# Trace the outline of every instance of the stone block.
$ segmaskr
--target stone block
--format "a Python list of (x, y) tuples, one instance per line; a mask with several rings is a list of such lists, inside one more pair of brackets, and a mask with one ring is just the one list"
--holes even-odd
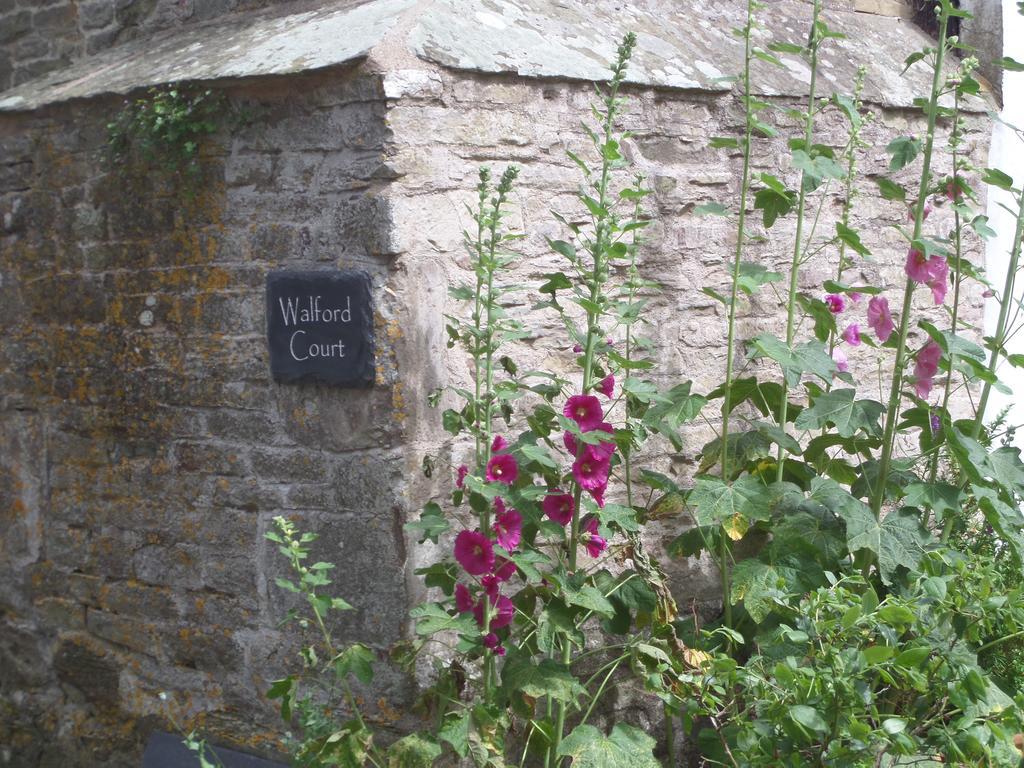
[(11, 13), (0, 18), (0, 44), (6, 44), (18, 39), (27, 33), (32, 27), (32, 15), (28, 10), (23, 10), (16, 13)]
[(95, 30), (106, 26), (112, 22), (114, 18), (114, 5), (108, 0), (95, 0), (92, 2), (80, 3), (78, 11), (81, 28), (84, 30)]
[(119, 685), (120, 671), (123, 661), (110, 649), (98, 641), (82, 633), (75, 633), (63, 637), (56, 648), (53, 659), (53, 669), (62, 684), (72, 686), (78, 690), (86, 701), (101, 707), (115, 707), (119, 700)]

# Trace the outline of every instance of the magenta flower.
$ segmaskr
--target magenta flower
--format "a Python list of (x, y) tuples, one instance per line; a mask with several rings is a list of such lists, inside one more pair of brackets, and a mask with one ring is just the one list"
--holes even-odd
[(869, 302), (867, 310), (867, 320), (868, 324), (874, 331), (880, 342), (885, 343), (889, 338), (895, 328), (892, 316), (890, 312), (887, 299), (875, 296)]
[[(563, 443), (570, 454), (575, 457), (577, 454), (577, 442), (574, 434), (566, 431), (563, 435)], [(615, 445), (614, 441), (603, 441), (603, 440), (595, 446), (590, 446), (597, 450), (610, 456), (615, 451)], [(614, 431), (612, 425), (606, 422), (601, 422), (595, 429), (605, 432), (611, 435)], [(583, 430), (584, 432), (595, 430)]]
[(586, 445), (572, 466), (572, 474), (577, 483), (583, 488), (589, 491), (606, 487), (610, 468), (610, 456), (598, 450), (596, 446)]
[(499, 582), (507, 581), (516, 573), (516, 565), (512, 560), (499, 555), (496, 559), (494, 569), (494, 577)]
[(941, 428), (941, 419), (938, 413), (933, 412), (930, 414), (929, 421), (932, 435), (934, 436), (938, 434)]
[(500, 643), (500, 641), (497, 635), (493, 633), (490, 633), (484, 637), (483, 643), (485, 647), (491, 650), (496, 656), (504, 656), (507, 650)]
[(598, 534), (598, 521), (596, 517), (589, 517), (586, 521), (581, 531), (581, 539), (588, 553), (591, 558), (596, 558), (607, 549), (607, 540), (602, 537)]
[(492, 453), (497, 453), (503, 450), (508, 447), (508, 443), (501, 435), (496, 435), (493, 440), (491, 448)]
[(567, 400), (563, 410), (564, 415), (568, 418), (576, 421), (581, 431), (591, 431), (603, 422), (603, 412), (600, 402), (594, 395), (574, 395)]
[(859, 328), (858, 324), (854, 323), (847, 326), (842, 335), (842, 339), (852, 346), (859, 346), (861, 343)]
[(922, 400), (928, 397), (933, 385), (933, 379), (938, 371), (938, 364), (941, 358), (942, 352), (941, 348), (934, 340), (930, 340), (918, 353), (916, 358), (913, 378), (916, 393)]
[(570, 523), (573, 515), (574, 501), (572, 495), (564, 493), (557, 489), (552, 493), (546, 495), (542, 502), (542, 509), (547, 516), (554, 521), (564, 526)]
[(825, 298), (825, 302), (832, 314), (838, 314), (844, 311), (846, 307), (846, 302), (843, 296), (836, 294), (828, 294)]
[(502, 581), (493, 574), (486, 574), (480, 578), (481, 585), (484, 589), (484, 593), (491, 598), (492, 602), (499, 596)]
[(852, 302), (856, 304), (860, 302), (862, 295), (860, 292), (853, 291), (848, 294), (848, 296)]
[(518, 475), (518, 468), (517, 463), (513, 456), (506, 454), (499, 454), (491, 458), (488, 463), (486, 469), (486, 480), (489, 482), (498, 482), (510, 485), (515, 482)]
[(849, 367), (847, 356), (841, 347), (835, 347), (832, 352), (832, 358), (836, 364), (837, 371), (842, 373), (849, 372)]
[(579, 344), (578, 343), (573, 346), (573, 352), (577, 354), (579, 354), (583, 352), (583, 347)]
[(923, 252), (914, 248), (908, 250), (905, 266), (905, 272), (909, 277), (917, 282), (925, 283), (932, 277), (929, 268), (929, 261)]
[(614, 375), (608, 375), (600, 381), (597, 388), (606, 398), (611, 399), (613, 396), (615, 381)]
[(456, 483), (456, 488), (461, 489), (464, 487), (464, 482), (469, 470), (466, 465), (460, 465), (457, 470)]
[(511, 509), (497, 515), (493, 527), (498, 544), (506, 550), (512, 552), (520, 543), (523, 520), (521, 515), (516, 509)]
[[(485, 599), (492, 605), (489, 630), (500, 629), (510, 624), (514, 615), (515, 610), (512, 601), (504, 596), (498, 595), (496, 599), (489, 597)], [(485, 600), (481, 599), (474, 608), (474, 615), (478, 624), (482, 627), (484, 623), (484, 612)]]
[(455, 601), (456, 609), (461, 613), (470, 612), (473, 608), (473, 599), (469, 590), (465, 585), (458, 583), (455, 587)]
[(464, 530), (457, 535), (454, 545), (454, 555), (457, 562), (471, 575), (482, 575), (491, 571), (495, 562), (495, 555), (492, 543), (488, 537), (478, 531)]

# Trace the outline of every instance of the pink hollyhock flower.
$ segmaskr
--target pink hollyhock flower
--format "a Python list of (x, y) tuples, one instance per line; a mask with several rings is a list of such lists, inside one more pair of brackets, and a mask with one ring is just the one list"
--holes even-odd
[(492, 442), (491, 449), (492, 453), (497, 453), (503, 450), (508, 447), (508, 443), (501, 435), (496, 435)]
[(478, 531), (464, 530), (457, 535), (454, 544), (454, 555), (457, 562), (471, 575), (482, 575), (491, 571), (495, 562), (495, 555), (492, 543), (488, 537)]
[(832, 358), (836, 364), (837, 371), (842, 373), (849, 372), (849, 367), (847, 356), (841, 347), (835, 347), (832, 352)]
[(496, 516), (504, 513), (506, 508), (504, 501), (501, 497), (496, 497), (494, 501), (494, 505)]
[(517, 463), (513, 456), (506, 454), (499, 454), (491, 458), (488, 463), (486, 469), (486, 480), (489, 482), (500, 482), (509, 485), (515, 482), (518, 475), (518, 468)]
[(542, 502), (542, 509), (547, 516), (554, 521), (564, 526), (570, 523), (572, 518), (574, 505), (573, 496), (556, 489), (553, 493), (546, 495)]
[(946, 196), (949, 200), (954, 201), (959, 200), (962, 195), (962, 191), (953, 179), (952, 179), (947, 182), (945, 192), (946, 192)]
[(925, 283), (931, 278), (931, 273), (929, 267), (929, 261), (923, 252), (914, 248), (908, 250), (905, 266), (905, 272), (909, 277), (917, 282)]
[(491, 598), (492, 602), (496, 599), (500, 593), (500, 588), (502, 581), (498, 579), (496, 575), (492, 574), (488, 574), (481, 577), (480, 581), (481, 585), (484, 589), (484, 593)]
[(614, 341), (612, 337), (606, 337), (606, 338), (605, 342), (607, 346), (614, 346)]
[(982, 297), (987, 298), (991, 298), (995, 296), (995, 293), (993, 289), (987, 289), (982, 293)]
[[(574, 434), (566, 431), (563, 435), (563, 443), (570, 454), (575, 457), (577, 454), (577, 442)], [(595, 446), (591, 446), (600, 452), (605, 453), (609, 456), (614, 453), (615, 447), (614, 441), (603, 441), (603, 440)], [(611, 435), (614, 430), (611, 424), (603, 422), (594, 429), (605, 432)], [(585, 432), (595, 430), (581, 430)]]
[(942, 256), (933, 256), (928, 262), (936, 262), (931, 265), (931, 272), (932, 276), (927, 285), (931, 290), (935, 304), (942, 304), (947, 293), (948, 285), (949, 266), (946, 258)]
[(860, 292), (853, 291), (848, 294), (848, 296), (852, 302), (856, 304), (860, 302), (862, 295)]
[(942, 352), (941, 348), (934, 340), (930, 340), (917, 354), (913, 376), (916, 394), (922, 399), (928, 398), (933, 385), (933, 378), (938, 371), (938, 364), (941, 358)]
[(868, 324), (874, 331), (880, 342), (885, 343), (889, 338), (895, 328), (892, 316), (890, 312), (887, 300), (883, 297), (873, 297), (869, 302), (867, 310), (867, 320)]
[[(499, 595), (495, 598), (486, 598), (492, 607), (489, 628), (493, 630), (500, 629), (510, 624), (514, 615), (515, 610), (512, 601), (504, 596)], [(474, 615), (478, 624), (482, 627), (484, 623), (484, 612), (485, 600), (481, 599), (474, 608)]]
[(457, 470), (456, 483), (456, 488), (461, 489), (464, 487), (464, 482), (469, 470), (467, 465), (460, 465)]
[(469, 590), (465, 585), (458, 583), (455, 587), (455, 591), (454, 595), (456, 608), (461, 613), (470, 612), (473, 608), (473, 599)]
[(603, 417), (603, 411), (599, 401), (594, 395), (575, 395), (568, 398), (563, 410), (564, 415), (568, 418), (576, 421), (581, 431), (590, 431), (602, 423)]
[(573, 352), (577, 354), (579, 354), (583, 352), (583, 347), (579, 344), (578, 343), (573, 346)]
[(514, 509), (509, 509), (508, 511), (498, 514), (493, 527), (498, 544), (506, 550), (511, 552), (518, 546), (521, 536), (523, 519), (520, 513)]
[(575, 461), (572, 467), (572, 474), (577, 483), (583, 488), (592, 491), (599, 488), (603, 488), (607, 485), (610, 468), (610, 456), (598, 450), (595, 446), (587, 445)]
[(861, 343), (859, 328), (858, 324), (854, 323), (847, 326), (842, 335), (842, 339), (852, 346), (859, 346)]
[(845, 299), (840, 294), (829, 294), (825, 297), (825, 301), (831, 313), (836, 314), (843, 312), (846, 307)]
[(615, 383), (614, 375), (609, 375), (601, 380), (597, 388), (605, 397), (611, 399), (613, 395)]
[(507, 650), (500, 643), (499, 639), (496, 634), (490, 633), (484, 637), (483, 643), (485, 647), (493, 651), (497, 656), (504, 656)]
[(598, 521), (596, 517), (589, 517), (582, 528), (581, 534), (581, 538), (588, 553), (591, 558), (596, 558), (607, 549), (607, 540), (602, 537), (598, 534)]
[(607, 489), (607, 481), (605, 484), (594, 489), (590, 489), (589, 492), (592, 497), (599, 508), (603, 508), (605, 504), (604, 494)]
[(501, 556), (497, 556), (494, 568), (494, 577), (500, 582), (508, 581), (516, 572), (516, 565), (512, 560)]

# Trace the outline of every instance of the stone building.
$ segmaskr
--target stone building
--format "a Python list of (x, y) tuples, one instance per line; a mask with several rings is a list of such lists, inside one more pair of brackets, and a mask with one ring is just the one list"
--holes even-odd
[[(289, 603), (273, 583), (283, 564), (263, 536), (276, 514), (320, 533), (318, 555), (338, 563), (337, 591), (359, 607), (339, 631), (382, 650), (408, 633), (407, 610), (423, 593), (413, 569), (426, 557), (401, 526), (426, 501), (445, 490), (460, 453), (425, 402), (429, 391), (466, 376), (465, 361), (445, 346), (443, 313), (456, 311), (446, 287), (466, 278), (461, 235), (480, 164), (521, 166), (512, 220), (528, 234), (514, 278), (534, 285), (557, 265), (544, 236), (565, 236), (548, 210), (577, 211), (578, 170), (564, 152), (586, 146), (580, 125), (623, 30), (636, 30), (641, 41), (628, 78), (629, 157), (654, 190), (641, 269), (662, 285), (648, 306), (664, 384), (690, 378), (704, 392), (722, 376), (724, 317), (702, 288), (724, 284), (733, 225), (692, 213), (696, 204), (735, 195), (739, 160), (707, 147), (709, 136), (737, 135), (742, 114), (727, 77), (739, 69), (742, 47), (729, 31), (742, 23), (743, 6), (735, 2), (492, 0), (295, 0), (0, 0), (0, 714), (0, 765), (135, 766), (150, 731), (169, 728), (167, 713), (223, 742), (274, 755), (283, 729), (264, 694), (268, 681), (294, 665), (295, 632), (277, 627)], [(360, 389), (274, 382), (269, 371), (264, 289), (269, 270), (338, 268), (362, 269), (372, 280), (376, 358), (374, 386)], [(828, 24), (850, 36), (825, 48), (819, 92), (850, 92), (858, 66), (866, 67), (864, 100), (872, 113), (860, 170), (866, 180), (887, 170), (887, 141), (923, 128), (911, 98), (926, 89), (925, 74), (902, 60), (929, 41), (893, 0), (827, 3)], [(107, 128), (126, 100), (154, 85), (196, 82), (228, 97), (223, 120), (204, 144), (194, 189), (151, 166), (120, 172), (110, 164)], [(865, 278), (892, 286), (901, 282), (901, 205), (868, 194), (857, 200), (853, 220), (877, 260), (863, 266)], [(754, 87), (781, 108), (805, 99), (810, 70), (797, 56), (783, 55), (784, 70), (758, 64)], [(413, 683), (383, 662), (381, 683), (368, 695), (377, 720), (401, 730)], [(516, 352), (521, 367), (567, 365), (567, 343), (544, 318)], [(810, 6), (798, 0), (777, 0), (763, 14), (775, 38), (797, 43), (806, 37)], [(680, 600), (716, 601), (706, 563), (670, 563)], [(698, 427), (682, 453), (652, 456), (659, 469), (686, 478), (704, 441)], [(758, 142), (756, 168), (794, 177), (782, 141)], [(989, 139), (980, 99), (968, 105), (970, 152), (981, 166)], [(765, 296), (744, 313), (741, 332), (746, 337), (778, 323), (776, 306)], [(783, 265), (788, 222), (753, 255), (767, 264)], [(840, 148), (846, 133), (838, 111), (824, 111), (818, 140)], [(827, 254), (805, 271), (807, 291), (816, 291), (835, 269)], [(838, 192), (827, 194), (822, 217), (831, 223), (841, 203)], [(423, 476), (425, 455), (435, 456), (437, 472)], [(971, 313), (980, 317), (980, 295), (970, 295)], [(782, 108), (770, 119), (791, 125)]]

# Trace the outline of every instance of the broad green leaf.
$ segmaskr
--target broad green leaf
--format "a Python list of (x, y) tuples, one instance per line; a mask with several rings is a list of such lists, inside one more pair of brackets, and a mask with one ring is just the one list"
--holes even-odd
[(740, 262), (739, 267), (739, 276), (737, 280), (737, 287), (749, 295), (753, 294), (757, 289), (766, 284), (784, 279), (782, 274), (769, 270), (762, 265), (752, 262)]
[(552, 659), (542, 659), (537, 665), (526, 653), (511, 656), (503, 667), (501, 675), (504, 687), (508, 690), (515, 690), (534, 698), (549, 696), (555, 700), (569, 703), (573, 702), (586, 691), (567, 666)]
[(825, 302), (819, 298), (807, 296), (806, 294), (797, 294), (797, 301), (802, 311), (812, 317), (814, 321), (814, 335), (820, 342), (827, 342), (831, 336), (838, 335), (838, 331), (835, 316)]
[(978, 503), (988, 522), (1004, 541), (1008, 543), (1013, 549), (1020, 561), (1024, 563), (1024, 515), (1018, 506), (1007, 504), (994, 489), (972, 484), (971, 489), (974, 496), (978, 499)]
[(411, 521), (405, 524), (404, 529), (410, 533), (419, 535), (418, 542), (422, 544), (428, 540), (436, 544), (440, 536), (449, 530), (450, 525), (439, 505), (434, 502), (430, 502), (425, 505), (418, 521)]
[(792, 208), (795, 203), (796, 197), (795, 193), (786, 189), (776, 178), (767, 174), (761, 174), (761, 180), (767, 185), (755, 193), (754, 202), (755, 209), (763, 211), (764, 226), (770, 228), (780, 216), (786, 215)]
[(719, 478), (710, 476), (698, 476), (690, 496), (690, 502), (696, 509), (696, 519), (699, 525), (723, 524), (739, 515), (749, 520), (767, 520), (770, 514), (769, 509), (770, 494), (762, 481), (749, 475), (743, 475), (731, 483), (727, 483)]
[(372, 650), (360, 643), (355, 643), (337, 655), (333, 662), (336, 673), (341, 679), (351, 674), (364, 684), (370, 684), (374, 676), (372, 665), (376, 658)]
[(879, 191), (883, 199), (898, 201), (902, 202), (906, 200), (906, 191), (904, 187), (897, 183), (883, 177), (876, 177), (875, 181), (879, 188)]
[(943, 516), (947, 513), (958, 513), (962, 508), (965, 496), (959, 487), (943, 483), (935, 483), (915, 483), (908, 486), (902, 503), (908, 506), (932, 510), (938, 516)]
[(801, 726), (811, 731), (822, 733), (829, 731), (829, 725), (819, 712), (815, 709), (806, 705), (794, 705), (790, 707), (789, 713), (792, 719)]
[(562, 741), (557, 753), (559, 757), (567, 756), (572, 758), (572, 768), (662, 768), (652, 754), (657, 741), (642, 731), (626, 724), (619, 723), (614, 726), (608, 737), (595, 727), (586, 724), (578, 726)]
[(900, 509), (889, 513), (882, 522), (879, 534), (880, 548), (878, 552), (878, 565), (883, 582), (888, 585), (894, 584), (893, 578), (901, 565), (912, 572), (917, 570), (928, 546), (932, 541), (932, 534), (923, 527), (920, 519), (912, 510)]
[(815, 341), (808, 341), (790, 348), (782, 341), (770, 334), (761, 334), (751, 341), (755, 357), (768, 357), (779, 363), (790, 387), (798, 386), (802, 374), (809, 373), (819, 377), (826, 382), (830, 382), (837, 369), (835, 362), (826, 351), (822, 343)]
[(721, 203), (713, 202), (706, 203), (697, 206), (693, 209), (694, 214), (704, 216), (710, 215), (719, 216), (724, 216), (729, 215), (729, 209)]
[(559, 465), (547, 450), (541, 446), (527, 443), (522, 443), (518, 448), (519, 451), (527, 460), (536, 462), (547, 468), (554, 469), (558, 469)]
[(416, 634), (423, 636), (432, 635), (442, 631), (456, 631), (466, 634), (473, 634), (479, 632), (472, 615), (464, 614), (449, 615), (439, 604), (427, 603), (414, 607), (410, 612), (410, 616), (416, 620)]
[(837, 237), (845, 244), (854, 251), (860, 255), (866, 257), (870, 256), (870, 250), (862, 243), (858, 232), (846, 226), (841, 222), (837, 222), (836, 227)]
[(1019, 62), (1009, 56), (1005, 56), (996, 62), (996, 65), (1008, 71), (1017, 72), (1024, 72), (1024, 63)]
[(733, 149), (740, 149), (740, 142), (738, 139), (730, 137), (712, 137), (709, 143), (709, 147), (716, 149), (724, 148)]
[(564, 589), (564, 598), (567, 603), (581, 607), (603, 616), (610, 618), (616, 613), (614, 607), (601, 591), (593, 586), (587, 585), (577, 588), (566, 585)]
[(843, 438), (853, 437), (860, 429), (868, 436), (877, 436), (880, 432), (879, 419), (884, 410), (883, 404), (870, 400), (855, 400), (855, 391), (851, 389), (841, 389), (822, 393), (813, 399), (811, 406), (805, 409), (795, 420), (795, 426), (800, 429), (820, 429), (832, 423)]
[(920, 150), (920, 141), (910, 137), (902, 136), (893, 140), (887, 145), (886, 150), (891, 156), (889, 169), (892, 171), (897, 171), (905, 167), (915, 159)]
[(988, 185), (995, 186), (1010, 192), (1013, 188), (1013, 179), (1007, 173), (995, 168), (985, 168), (982, 181)]
[(784, 589), (785, 580), (774, 566), (753, 558), (737, 561), (732, 574), (732, 584), (730, 598), (734, 605), (742, 600), (747, 611), (755, 622), (759, 624), (765, 620), (774, 605), (773, 597), (785, 597)]
[(271, 686), (266, 695), (268, 699), (281, 699), (280, 710), (282, 719), (286, 722), (291, 722), (292, 711), (296, 700), (295, 679), (292, 675), (283, 679), (272, 681)]
[(471, 725), (471, 717), (469, 712), (465, 712), (454, 717), (448, 716), (437, 733), (439, 739), (450, 744), (455, 753), (461, 757), (465, 757), (468, 753), (469, 747), (469, 736)]
[(387, 768), (431, 768), (436, 760), (442, 753), (442, 747), (432, 739), (418, 734), (410, 734), (392, 744), (387, 751)]

